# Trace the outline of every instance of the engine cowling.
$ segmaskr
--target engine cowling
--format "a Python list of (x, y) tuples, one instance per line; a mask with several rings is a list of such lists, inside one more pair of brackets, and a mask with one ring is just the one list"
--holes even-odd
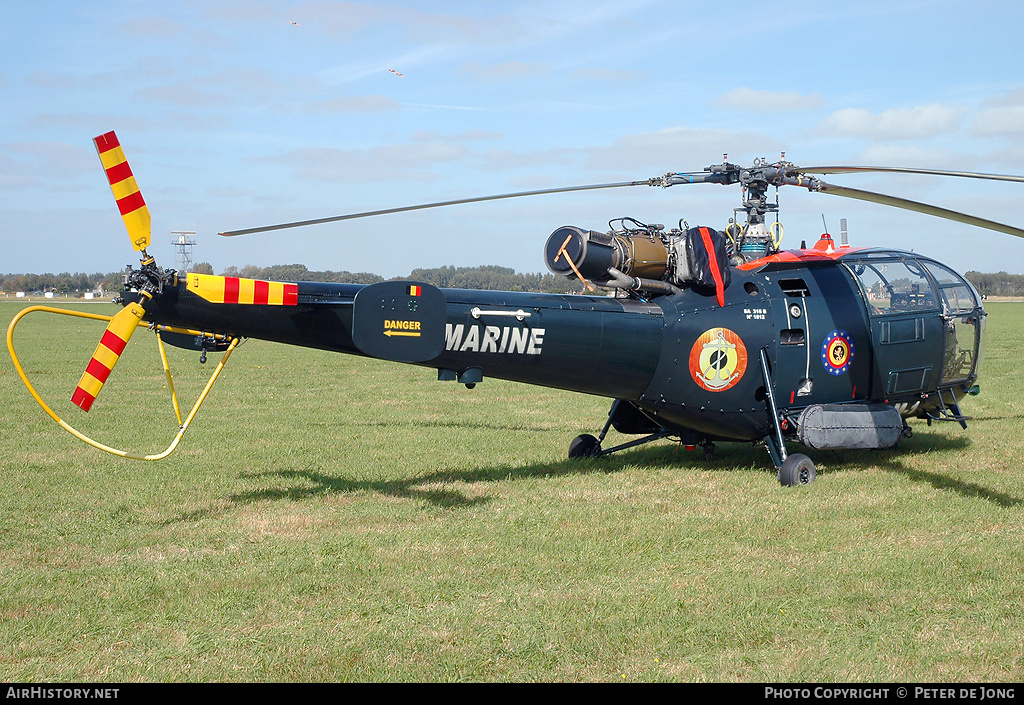
[(545, 246), (545, 264), (553, 274), (586, 280), (607, 288), (641, 291), (651, 295), (677, 293), (680, 287), (694, 286), (715, 288), (729, 286), (729, 267), (725, 236), (712, 229), (704, 227), (663, 231), (660, 226), (646, 226), (640, 229), (616, 230), (604, 233), (572, 226), (564, 226), (555, 230), (549, 237)]
[(564, 226), (552, 232), (545, 247), (545, 264), (553, 274), (573, 277), (578, 274), (600, 283), (614, 278), (612, 268), (625, 276), (656, 280), (664, 279), (669, 265), (669, 253), (663, 241), (656, 236), (610, 233), (602, 233), (573, 226)]

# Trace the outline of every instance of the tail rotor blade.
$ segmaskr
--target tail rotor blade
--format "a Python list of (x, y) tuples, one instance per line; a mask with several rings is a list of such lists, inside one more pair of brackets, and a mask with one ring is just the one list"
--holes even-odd
[(111, 131), (93, 140), (133, 246), (136, 251), (145, 251), (151, 240), (151, 216), (124, 153), (114, 132)]
[(137, 303), (132, 303), (116, 314), (110, 321), (103, 336), (72, 397), (72, 402), (83, 410), (88, 411), (135, 330), (145, 314), (144, 305)]

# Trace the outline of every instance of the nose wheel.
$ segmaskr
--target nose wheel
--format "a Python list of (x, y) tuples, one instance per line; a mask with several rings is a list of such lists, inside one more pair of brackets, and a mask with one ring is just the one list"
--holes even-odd
[(816, 472), (814, 464), (808, 456), (801, 454), (790, 454), (785, 458), (778, 470), (778, 481), (785, 486), (808, 485), (816, 479)]
[(815, 466), (808, 456), (801, 454), (787, 454), (780, 420), (781, 418), (775, 400), (769, 362), (766, 349), (762, 348), (760, 352), (760, 361), (765, 387), (765, 399), (769, 416), (772, 422), (772, 432), (763, 439), (774, 464), (778, 469), (778, 480), (784, 486), (808, 485), (816, 479)]
[(607, 449), (602, 448), (602, 444), (610, 428), (622, 401), (617, 399), (613, 402), (606, 422), (598, 437), (588, 434), (578, 435), (570, 444), (568, 458), (598, 458), (622, 450), (635, 447), (670, 436), (671, 432), (663, 428), (652, 427), (652, 432), (645, 436)]

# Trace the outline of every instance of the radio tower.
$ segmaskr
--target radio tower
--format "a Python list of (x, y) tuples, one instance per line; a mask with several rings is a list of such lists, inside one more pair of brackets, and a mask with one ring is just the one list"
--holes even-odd
[(175, 246), (176, 252), (176, 261), (179, 272), (190, 272), (192, 265), (192, 249), (196, 243), (193, 237), (197, 233), (194, 231), (171, 231), (173, 237), (171, 244)]

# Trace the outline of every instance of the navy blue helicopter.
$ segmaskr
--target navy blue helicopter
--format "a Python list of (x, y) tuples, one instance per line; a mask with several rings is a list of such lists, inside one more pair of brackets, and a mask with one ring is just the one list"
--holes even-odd
[[(548, 236), (543, 255), (549, 271), (584, 283), (583, 295), (440, 289), (418, 281), (390, 281), (371, 285), (266, 281), (164, 270), (149, 255), (149, 213), (114, 133), (96, 138), (96, 146), (141, 265), (126, 269), (121, 311), (110, 317), (106, 332), (73, 397), (74, 404), (88, 411), (134, 329), (148, 325), (170, 344), (203, 351), (228, 351), (242, 338), (260, 339), (435, 368), (439, 379), (472, 387), (491, 377), (606, 397), (612, 402), (602, 430), (576, 437), (569, 446), (570, 458), (595, 458), (667, 438), (712, 457), (717, 442), (762, 443), (784, 486), (813, 482), (816, 466), (804, 452), (788, 452), (795, 444), (809, 452), (845, 448), (891, 448), (912, 432), (907, 419), (948, 420), (966, 427), (961, 400), (977, 390), (985, 336), (985, 312), (976, 289), (955, 270), (921, 254), (891, 249), (849, 247), (844, 224), (839, 242), (828, 235), (794, 250), (780, 250), (781, 226), (765, 217), (779, 210), (768, 189), (791, 186), (908, 209), (1024, 237), (1024, 230), (926, 204), (824, 183), (819, 175), (870, 172), (896, 172), (1024, 182), (1024, 177), (897, 167), (799, 167), (783, 159), (741, 167), (727, 160), (694, 173), (672, 173), (646, 180), (523, 192), (411, 206), (220, 233), (233, 236), (434, 207), (551, 193), (645, 185), (662, 187), (700, 183), (742, 186), (745, 222), (730, 221), (723, 230), (681, 223), (673, 229), (628, 218), (611, 221), (606, 232), (565, 225)], [(603, 447), (610, 428), (636, 438), (612, 447)]]

